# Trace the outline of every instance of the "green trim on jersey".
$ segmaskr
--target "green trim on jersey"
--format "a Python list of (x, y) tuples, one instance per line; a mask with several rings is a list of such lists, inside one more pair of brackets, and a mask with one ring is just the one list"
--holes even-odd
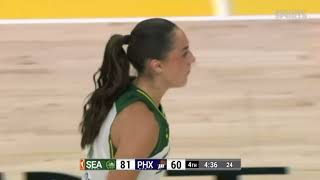
[(115, 156), (115, 152), (116, 150), (115, 145), (114, 147), (111, 140), (111, 136), (109, 134), (109, 143), (108, 141), (109, 145), (110, 157), (112, 160)]
[[(135, 86), (135, 85), (131, 84), (127, 90), (116, 100), (116, 106), (117, 114), (121, 112), (124, 109), (131, 104), (135, 102), (140, 101), (146, 104), (150, 111), (152, 111), (155, 117), (155, 118), (159, 125), (159, 132), (158, 141), (152, 152), (149, 157), (149, 158), (157, 154), (162, 151), (162, 149), (166, 147), (168, 145), (169, 135), (169, 126), (166, 119), (165, 114), (162, 109), (161, 103), (158, 109), (151, 98), (147, 93)], [(109, 141), (111, 149), (111, 156), (109, 157), (113, 158), (114, 157), (117, 150), (114, 145), (113, 145), (111, 140), (111, 136), (109, 134)]]

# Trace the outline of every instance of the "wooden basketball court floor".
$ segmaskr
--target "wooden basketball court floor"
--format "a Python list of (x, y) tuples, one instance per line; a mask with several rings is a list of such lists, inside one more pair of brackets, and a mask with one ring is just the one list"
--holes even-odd
[[(179, 22), (179, 26), (184, 29), (189, 38), (191, 48), (197, 59), (185, 88), (169, 90), (162, 101), (171, 125), (171, 151), (170, 158), (242, 158), (242, 166), (290, 166), (290, 175), (244, 176), (244, 180), (260, 179), (265, 180), (310, 180), (320, 179), (320, 59), (320, 20), (304, 20), (302, 21), (252, 21), (208, 22)], [(112, 33), (127, 34), (135, 24), (43, 24), (41, 25), (0, 25), (0, 171), (5, 172), (8, 180), (21, 179), (21, 173), (27, 171), (53, 171), (80, 175), (79, 159), (85, 157), (80, 150), (80, 135), (78, 129), (82, 111), (83, 99), (93, 88), (92, 75), (101, 64), (105, 43)], [(165, 179), (209, 179), (212, 177), (166, 178)]]

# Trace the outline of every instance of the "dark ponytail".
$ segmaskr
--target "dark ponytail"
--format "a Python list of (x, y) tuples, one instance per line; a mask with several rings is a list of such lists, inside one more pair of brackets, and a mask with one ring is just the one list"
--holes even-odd
[(82, 121), (80, 124), (80, 128), (82, 135), (81, 143), (81, 147), (84, 149), (86, 145), (93, 143), (94, 140), (98, 134), (101, 126), (106, 116), (112, 107), (113, 103), (122, 93), (127, 87), (129, 83), (129, 61), (127, 56), (122, 46), (127, 42), (128, 36), (117, 35), (113, 35), (109, 40), (106, 46), (102, 65), (94, 75), (93, 78), (95, 86), (95, 90), (91, 94), (91, 95), (85, 104), (83, 110), (83, 114)]
[[(113, 35), (108, 42), (106, 46), (104, 57), (102, 65), (94, 75), (95, 89), (84, 106), (82, 121), (80, 124), (81, 134), (82, 132), (81, 147), (84, 148), (87, 144), (92, 144), (98, 134), (102, 124), (113, 104), (117, 99), (127, 88), (130, 82), (133, 78), (129, 78), (129, 61), (138, 72), (138, 76), (144, 73), (146, 61), (149, 59), (154, 59), (163, 60), (172, 48), (173, 44), (174, 30), (178, 28), (175, 24), (167, 20), (159, 18), (153, 18), (139, 22), (130, 35), (123, 36), (121, 35)], [(127, 55), (122, 46), (128, 43)]]

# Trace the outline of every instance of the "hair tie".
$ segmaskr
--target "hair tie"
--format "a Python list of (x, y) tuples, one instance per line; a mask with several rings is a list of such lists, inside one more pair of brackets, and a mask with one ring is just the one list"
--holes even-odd
[(124, 36), (123, 37), (123, 44), (129, 44), (129, 43), (131, 39), (131, 35), (126, 35)]

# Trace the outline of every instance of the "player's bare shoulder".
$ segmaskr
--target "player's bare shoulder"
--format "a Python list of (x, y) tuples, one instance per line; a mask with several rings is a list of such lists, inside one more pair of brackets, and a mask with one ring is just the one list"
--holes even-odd
[(146, 104), (140, 101), (138, 101), (133, 103), (127, 107), (117, 115), (116, 119), (114, 123), (118, 123), (124, 125), (130, 125), (130, 127), (133, 127), (137, 125), (142, 125), (146, 127), (152, 128), (153, 126), (157, 126), (157, 124), (154, 115), (147, 106)]
[(159, 126), (156, 120), (154, 115), (146, 105), (146, 104), (140, 101), (137, 101), (128, 106), (122, 111), (118, 114), (114, 122), (113, 123), (111, 131), (112, 136), (112, 140), (113, 140), (115, 145), (117, 145), (119, 141), (120, 136), (126, 136), (129, 138), (133, 136), (157, 136), (159, 132)]

